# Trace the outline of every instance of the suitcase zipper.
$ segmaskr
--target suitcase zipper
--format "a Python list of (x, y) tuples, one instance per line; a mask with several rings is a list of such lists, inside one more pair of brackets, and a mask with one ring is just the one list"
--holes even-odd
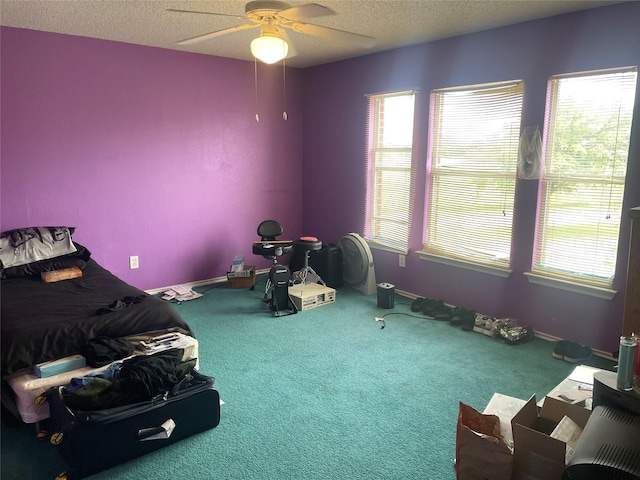
[(106, 424), (137, 415), (154, 409), (160, 406), (174, 402), (208, 389), (212, 388), (214, 381), (213, 377), (208, 377), (198, 373), (194, 378), (198, 383), (175, 393), (166, 391), (161, 394), (157, 395), (148, 401), (101, 410), (91, 411), (73, 411), (69, 409), (74, 416), (83, 423), (102, 424)]

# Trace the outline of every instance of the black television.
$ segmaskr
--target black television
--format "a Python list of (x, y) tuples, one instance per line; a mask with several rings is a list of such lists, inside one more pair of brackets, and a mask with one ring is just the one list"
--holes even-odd
[(640, 395), (637, 390), (627, 392), (616, 389), (616, 373), (603, 371), (594, 373), (593, 409), (590, 417), (580, 437), (573, 453), (563, 473), (562, 480), (640, 480)]

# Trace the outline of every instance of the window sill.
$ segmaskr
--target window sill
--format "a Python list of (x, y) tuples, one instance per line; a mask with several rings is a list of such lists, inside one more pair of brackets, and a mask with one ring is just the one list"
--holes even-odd
[(421, 251), (417, 252), (421, 260), (429, 261), (466, 269), (497, 276), (503, 278), (507, 278), (511, 275), (512, 271), (511, 269), (497, 267), (484, 265), (453, 259), (432, 254)]
[(381, 250), (402, 255), (407, 255), (409, 252), (409, 250), (390, 246), (380, 243), (375, 240), (369, 238), (365, 238), (365, 240), (371, 249)]
[(524, 275), (528, 278), (529, 282), (535, 284), (563, 290), (608, 300), (612, 300), (617, 292), (616, 290), (586, 285), (568, 281), (552, 278), (529, 272), (525, 272)]

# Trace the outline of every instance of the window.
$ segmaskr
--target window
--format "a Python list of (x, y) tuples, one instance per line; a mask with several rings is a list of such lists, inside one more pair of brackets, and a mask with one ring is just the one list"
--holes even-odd
[(412, 151), (415, 93), (411, 91), (369, 96), (368, 128), (367, 197), (365, 236), (372, 247), (377, 247), (406, 254), (408, 250), (408, 244), (413, 202), (414, 180), (412, 165)]
[(622, 210), (637, 73), (636, 67), (552, 77), (548, 83), (545, 121), (543, 177), (540, 182), (532, 272), (539, 275), (577, 284), (603, 288), (611, 288), (615, 270), (619, 232)]
[(522, 80), (437, 90), (431, 92), (430, 141), (427, 182), (425, 235), (421, 258), (453, 263), (498, 273), (504, 276), (509, 274), (512, 228), (520, 128), (524, 86)]

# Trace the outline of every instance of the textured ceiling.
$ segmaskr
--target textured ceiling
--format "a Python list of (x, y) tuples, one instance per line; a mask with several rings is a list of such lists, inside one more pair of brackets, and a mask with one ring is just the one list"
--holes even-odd
[[(435, 40), (521, 22), (621, 2), (617, 1), (575, 0), (320, 0), (316, 2), (335, 10), (336, 15), (314, 18), (306, 22), (375, 37), (377, 42), (373, 48), (365, 49), (341, 42), (288, 31), (297, 52), (296, 56), (287, 60), (287, 65), (302, 68), (403, 46)], [(0, 25), (67, 34), (246, 60), (252, 60), (249, 48), (250, 41), (258, 35), (258, 29), (239, 31), (191, 45), (179, 46), (176, 41), (230, 27), (245, 22), (230, 17), (184, 13), (168, 12), (167, 8), (203, 11), (243, 16), (245, 1), (190, 0), (0, 0)], [(291, 0), (287, 4), (295, 6), (311, 2)]]

